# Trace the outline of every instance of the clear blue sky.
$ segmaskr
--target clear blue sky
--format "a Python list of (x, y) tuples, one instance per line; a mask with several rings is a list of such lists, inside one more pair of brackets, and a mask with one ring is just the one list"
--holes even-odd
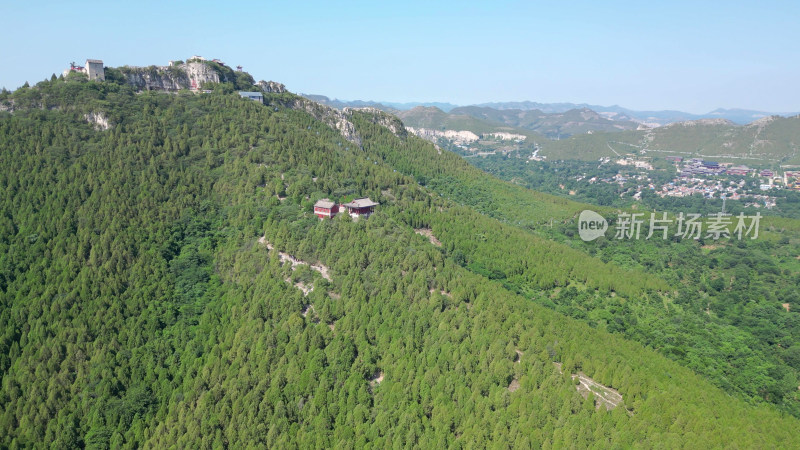
[(348, 100), (439, 101), (463, 104), (498, 101), (582, 102), (605, 105), (617, 104), (634, 109), (677, 109), (701, 114), (717, 107), (736, 107), (781, 112), (800, 111), (800, 1), (629, 1), (503, 1), (487, 2), (443, 1), (437, 2), (405, 1), (307, 2), (172, 2), (164, 0), (121, 2), (4, 2), (0, 7), (0, 54), (4, 62), (0, 85), (10, 89), (60, 73), (71, 61), (82, 62), (87, 58), (103, 59), (108, 66), (162, 64), (196, 54), (219, 58), (232, 65), (240, 64), (257, 79), (280, 81), (292, 92), (315, 93)]

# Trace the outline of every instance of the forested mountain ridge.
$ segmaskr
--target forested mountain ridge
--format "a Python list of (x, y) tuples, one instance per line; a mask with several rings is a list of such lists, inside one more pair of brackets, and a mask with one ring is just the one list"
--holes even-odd
[(695, 121), (679, 122), (648, 130), (622, 131), (614, 133), (601, 132), (573, 136), (559, 141), (550, 140), (542, 143), (542, 155), (546, 155), (550, 160), (563, 159), (595, 160), (601, 157), (614, 158), (627, 153), (646, 153), (650, 156), (680, 156), (686, 158), (696, 157), (745, 164), (800, 164), (800, 116), (783, 117), (779, 116), (770, 116), (745, 125), (738, 125), (722, 119), (704, 119)]
[[(472, 171), (451, 183), (438, 177), (457, 156), (442, 152), (443, 165), (413, 168), (412, 146), (437, 155), (435, 148), (412, 136), (397, 137), (366, 112), (353, 112), (351, 119), (363, 142), (362, 149), (310, 114), (280, 106), (294, 100), (291, 94), (266, 94), (268, 108), (221, 89), (207, 95), (136, 93), (128, 86), (75, 80), (46, 82), (14, 92), (15, 113), (0, 112), (0, 140), (4, 162), (0, 171), (0, 319), (3, 331), (1, 343), (0, 437), (3, 446), (106, 447), (378, 446), (401, 445), (428, 447), (543, 446), (704, 446), (797, 447), (797, 420), (766, 406), (749, 406), (660, 354), (527, 301), (473, 266), (492, 262), (470, 248), (478, 233), (494, 243), (493, 230), (505, 233), (510, 229), (454, 202), (466, 198), (478, 200), (475, 209), (505, 220), (523, 219), (519, 212), (502, 208), (503, 189), (542, 212), (530, 226), (578, 205), (545, 195), (522, 197), (520, 188), (501, 183), (489, 188)], [(379, 211), (368, 220), (319, 221), (310, 210), (320, 197), (343, 198), (364, 195), (380, 201)], [(622, 393), (625, 406), (606, 413), (578, 394), (569, 375), (579, 370)], [(413, 228), (463, 223), (474, 224), (469, 237), (454, 231), (441, 250), (413, 233)], [(603, 279), (587, 269), (558, 269), (552, 273), (540, 269), (516, 275), (542, 275), (541, 287), (564, 282), (560, 277)], [(277, 250), (330, 267), (331, 282), (305, 267), (282, 266)], [(102, 112), (110, 128), (98, 129), (85, 115)], [(448, 191), (453, 201), (438, 196), (417, 181)], [(307, 296), (292, 285), (297, 281), (315, 286)], [(659, 291), (645, 276), (639, 289)], [(563, 376), (552, 362), (563, 362)]]
[(500, 123), (517, 128), (527, 129), (551, 138), (565, 138), (575, 134), (582, 134), (599, 131), (614, 132), (625, 130), (636, 130), (640, 124), (627, 120), (611, 120), (588, 108), (577, 108), (558, 113), (546, 113), (538, 109), (530, 110), (511, 109), (505, 110), (499, 110), (487, 107), (470, 106), (455, 108), (449, 112), (454, 115), (465, 115)]

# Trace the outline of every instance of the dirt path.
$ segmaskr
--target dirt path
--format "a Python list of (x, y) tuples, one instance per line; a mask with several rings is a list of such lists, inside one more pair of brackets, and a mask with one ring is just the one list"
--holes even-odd
[[(309, 265), (310, 268), (320, 273), (323, 278), (329, 281), (333, 281), (328, 267), (320, 263), (310, 264), (307, 262), (296, 258), (292, 255), (285, 252), (279, 252), (279, 257), (282, 263), (288, 262), (291, 263), (293, 271), (299, 265)], [(263, 236), (257, 240), (261, 244), (266, 245), (268, 250), (272, 250), (275, 248), (267, 241), (265, 236)]]
[(329, 273), (329, 268), (319, 263), (311, 264), (310, 268), (320, 273), (323, 278), (329, 281), (333, 281)]
[(432, 230), (428, 228), (421, 228), (419, 229), (415, 229), (415, 233), (424, 236), (428, 237), (431, 243), (432, 244), (438, 247), (442, 247), (442, 244), (433, 234)]
[[(572, 380), (578, 379), (579, 383), (575, 389), (586, 399), (590, 392), (594, 395), (597, 409), (603, 406), (608, 410), (612, 410), (623, 403), (623, 396), (616, 390), (598, 383), (591, 378), (587, 376), (582, 371), (571, 375)], [(559, 373), (563, 373), (561, 363), (553, 362), (558, 369)], [(629, 410), (627, 414), (632, 415)]]
[[(303, 292), (304, 296), (306, 296), (315, 289), (313, 285), (306, 285), (305, 283), (301, 282), (297, 282), (292, 284)], [(285, 281), (291, 284), (292, 282), (290, 278), (286, 278)]]
[(263, 236), (258, 239), (259, 244), (266, 245), (266, 246), (268, 250), (273, 250), (274, 248), (270, 243), (266, 241), (266, 236)]
[(593, 393), (598, 404), (598, 408), (601, 406), (605, 406), (606, 410), (611, 410), (620, 405), (623, 400), (622, 395), (617, 391), (615, 389), (604, 386), (596, 382), (581, 372), (576, 375), (576, 374), (571, 375), (573, 379), (577, 378), (580, 384), (576, 388), (584, 398), (588, 397), (589, 392)]

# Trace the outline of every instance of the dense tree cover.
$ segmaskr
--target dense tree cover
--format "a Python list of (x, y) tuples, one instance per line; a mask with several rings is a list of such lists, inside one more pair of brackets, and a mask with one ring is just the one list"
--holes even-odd
[[(408, 169), (377, 161), (373, 152), (357, 148), (305, 113), (260, 104), (221, 92), (205, 95), (136, 94), (123, 85), (77, 81), (52, 81), (12, 93), (15, 113), (0, 113), (0, 321), (3, 333), (0, 343), (0, 447), (256, 447), (409, 446), (432, 447), (696, 446), (797, 447), (797, 420), (766, 406), (749, 406), (656, 352), (536, 304), (513, 292), (515, 275), (527, 282), (536, 277), (498, 265), (506, 277), (474, 273), (454, 262), (460, 249), (465, 264), (496, 257), (486, 248), (471, 249), (460, 223), (481, 216), (432, 194), (401, 173)], [(368, 195), (382, 203), (370, 220), (319, 221), (310, 212), (316, 198)], [(567, 374), (578, 370), (621, 392), (625, 405), (607, 413), (579, 395)], [(411, 224), (424, 222), (453, 235), (447, 248), (438, 249), (413, 233)], [(277, 250), (329, 266), (332, 282), (305, 267), (281, 265)], [(496, 240), (495, 233), (516, 230), (483, 217), (474, 222), (474, 233)], [(553, 269), (557, 281), (596, 277), (576, 263)], [(113, 127), (96, 131), (84, 116), (92, 112), (104, 113)], [(531, 240), (526, 249), (566, 252), (563, 246)], [(291, 284), (299, 280), (315, 286), (307, 297)], [(261, 235), (277, 249), (269, 252), (258, 240)], [(507, 387), (516, 378), (521, 388), (511, 393)], [(564, 376), (552, 362), (563, 362)]]
[[(503, 219), (521, 230), (483, 218), (467, 208), (453, 208), (446, 214), (421, 215), (409, 223), (431, 227), (450, 257), (475, 273), (501, 281), (509, 289), (570, 316), (646, 344), (702, 374), (727, 391), (749, 399), (773, 403), (796, 416), (800, 414), (800, 396), (798, 392), (800, 373), (795, 361), (800, 335), (800, 319), (797, 287), (800, 283), (800, 228), (797, 221), (766, 217), (761, 225), (760, 241), (628, 240), (602, 239), (588, 244), (577, 239), (575, 220), (555, 221), (553, 226), (530, 226), (512, 219), (516, 217), (541, 218), (542, 209), (528, 206), (511, 186), (503, 189), (504, 208), (487, 209), (483, 200), (496, 196), (498, 181), (459, 168), (459, 163), (443, 157), (422, 141), (401, 142), (384, 129), (365, 121), (359, 124), (362, 135), (369, 136), (365, 149), (401, 161), (423, 161), (418, 164), (404, 166), (418, 177), (427, 176), (427, 184), (442, 193), (463, 192), (476, 185), (490, 194), (483, 197), (453, 196), (459, 202)], [(618, 211), (565, 200), (569, 210), (594, 209), (613, 219)], [(557, 163), (561, 176), (538, 170), (545, 179), (557, 180), (570, 171)], [(403, 148), (402, 156), (393, 156), (392, 145)], [(552, 241), (545, 241), (530, 233), (531, 229)]]
[[(620, 243), (613, 240), (581, 244), (589, 254), (624, 267), (637, 268), (658, 274), (680, 290), (673, 306), (682, 320), (676, 321), (656, 308), (654, 318), (644, 322), (627, 313), (611, 314), (629, 337), (640, 336), (644, 341), (714, 379), (720, 386), (779, 404), (796, 415), (800, 415), (797, 380), (800, 375), (794, 356), (800, 344), (800, 317), (782, 305), (797, 309), (800, 280), (800, 264), (796, 258), (800, 251), (800, 221), (779, 219), (773, 216), (797, 217), (800, 194), (785, 190), (770, 192), (778, 195), (778, 207), (773, 210), (743, 208), (741, 202), (728, 201), (725, 209), (732, 214), (764, 214), (761, 239), (755, 242), (706, 241), (702, 242), (653, 241)], [(629, 206), (633, 203), (648, 210), (707, 214), (721, 210), (722, 200), (696, 196), (684, 198), (662, 198), (645, 191), (640, 203), (618, 198), (624, 188), (607, 184), (587, 186), (574, 181), (577, 176), (612, 176), (616, 169), (578, 161), (526, 164), (514, 159), (495, 157), (471, 162), (477, 166), (508, 180), (524, 180), (523, 185), (562, 195), (572, 189), (580, 199), (600, 205)], [(559, 310), (575, 317), (608, 316), (608, 307), (598, 306), (590, 293), (560, 298)], [(574, 234), (574, 224), (558, 227), (547, 236), (556, 240)], [(665, 182), (668, 172), (652, 172), (657, 184)], [(757, 180), (745, 179), (752, 190), (757, 188)]]

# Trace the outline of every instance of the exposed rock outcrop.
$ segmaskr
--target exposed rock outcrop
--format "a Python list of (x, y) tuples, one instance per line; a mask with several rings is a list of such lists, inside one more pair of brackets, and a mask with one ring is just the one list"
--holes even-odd
[(207, 63), (198, 61), (193, 61), (173, 66), (160, 66), (138, 67), (125, 66), (120, 68), (128, 83), (142, 90), (176, 91), (183, 89), (199, 88), (204, 83), (210, 82), (214, 83), (234, 81), (224, 76), (220, 78), (220, 73)]
[(382, 126), (390, 130), (394, 135), (403, 139), (407, 137), (407, 131), (401, 120), (395, 116), (373, 107), (353, 108), (345, 107), (342, 112), (346, 115), (352, 115), (353, 112), (359, 112), (367, 114), (370, 121), (374, 123)]
[(285, 86), (280, 83), (272, 81), (266, 81), (262, 80), (255, 84), (259, 88), (266, 93), (275, 93), (280, 94), (286, 92)]
[(527, 137), (524, 135), (512, 133), (504, 132), (492, 132), (490, 133), (484, 134), (484, 137), (493, 138), (501, 140), (517, 140), (524, 141)]
[(408, 131), (424, 139), (435, 142), (440, 138), (446, 139), (458, 145), (468, 144), (479, 140), (479, 136), (471, 131), (466, 131), (446, 130), (442, 131), (433, 129), (423, 128), (417, 128), (407, 127)]
[(83, 115), (85, 119), (94, 126), (95, 130), (104, 131), (110, 129), (111, 127), (107, 117), (101, 112), (93, 112)]
[(344, 138), (360, 147), (363, 141), (350, 119), (355, 114), (365, 114), (368, 120), (385, 127), (398, 137), (405, 139), (408, 133), (400, 120), (396, 117), (375, 108), (345, 108), (341, 111), (305, 98), (299, 97), (292, 99), (285, 107), (306, 112), (340, 133)]
[(356, 131), (354, 125), (348, 120), (349, 114), (301, 97), (293, 99), (287, 106), (292, 109), (303, 111), (311, 115), (316, 119), (321, 121), (333, 129), (338, 131), (346, 140), (352, 142), (360, 147), (363, 144), (361, 138)]

